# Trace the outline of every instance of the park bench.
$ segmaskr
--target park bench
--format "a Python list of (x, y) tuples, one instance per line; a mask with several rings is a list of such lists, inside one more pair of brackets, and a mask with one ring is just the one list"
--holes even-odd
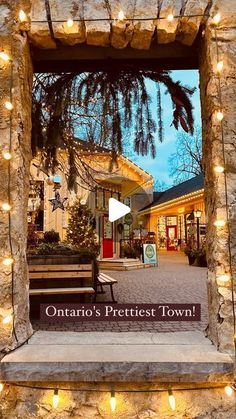
[[(112, 302), (115, 303), (117, 302), (114, 297), (113, 289), (113, 285), (118, 282), (117, 281), (116, 279), (112, 278), (104, 273), (99, 273), (95, 282), (95, 287), (94, 302), (96, 302), (97, 295), (99, 294), (103, 294), (106, 292), (103, 290), (103, 286), (110, 286), (110, 290), (111, 294)], [(98, 291), (98, 287), (100, 287), (100, 291)], [(109, 301), (102, 301), (103, 303)]]
[(60, 264), (54, 265), (29, 265), (29, 275), (30, 285), (29, 294), (30, 296), (43, 295), (54, 295), (77, 294), (94, 294), (95, 292), (93, 286), (93, 264), (72, 264), (64, 265)]

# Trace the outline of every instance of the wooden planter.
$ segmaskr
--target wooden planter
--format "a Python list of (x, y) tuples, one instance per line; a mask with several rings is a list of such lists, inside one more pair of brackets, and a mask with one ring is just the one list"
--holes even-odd
[[(84, 303), (91, 302), (89, 296), (90, 295), (78, 294), (68, 294), (66, 295), (46, 295), (40, 296), (35, 295), (30, 297), (30, 316), (33, 318), (38, 318), (40, 311), (40, 303), (52, 304), (55, 303)], [(29, 265), (60, 265), (87, 264), (93, 262), (92, 260), (87, 257), (78, 254), (76, 255), (28, 255), (27, 260)], [(37, 288), (47, 288), (52, 288), (56, 286), (56, 285), (63, 288), (69, 285), (72, 286), (78, 286), (78, 282), (83, 287), (94, 287), (93, 279), (89, 278), (85, 278), (77, 279), (69, 278), (67, 279), (57, 279), (52, 280), (50, 279), (37, 279)], [(30, 284), (34, 289), (34, 282)]]

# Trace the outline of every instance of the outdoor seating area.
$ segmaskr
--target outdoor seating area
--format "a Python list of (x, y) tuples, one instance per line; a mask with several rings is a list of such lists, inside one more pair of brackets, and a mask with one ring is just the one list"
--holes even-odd
[[(100, 285), (97, 285), (97, 295), (92, 293), (92, 298), (98, 303), (111, 303), (116, 301), (120, 304), (141, 304), (176, 303), (180, 304), (193, 303), (197, 303), (201, 304), (201, 322), (191, 321), (182, 322), (174, 321), (165, 322), (141, 321), (114, 321), (110, 322), (98, 321), (63, 322), (51, 324), (33, 318), (33, 326), (35, 330), (87, 332), (91, 332), (98, 331), (103, 332), (107, 331), (116, 332), (169, 332), (192, 331), (197, 330), (204, 331), (208, 323), (207, 304), (206, 268), (189, 265), (187, 257), (181, 252), (163, 252), (158, 255), (159, 265), (148, 269), (131, 270), (127, 271), (105, 271), (101, 270), (98, 277)], [(109, 288), (113, 288), (114, 296), (110, 298)], [(78, 294), (72, 301), (78, 300)], [(103, 289), (101, 294), (101, 285)], [(42, 296), (43, 299), (48, 296)]]

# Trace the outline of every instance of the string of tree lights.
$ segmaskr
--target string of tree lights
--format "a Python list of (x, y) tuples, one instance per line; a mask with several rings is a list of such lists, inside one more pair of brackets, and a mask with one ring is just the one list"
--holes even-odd
[(227, 167), (225, 147), (224, 125), (223, 122), (224, 117), (223, 108), (222, 94), (221, 81), (221, 77), (224, 66), (224, 61), (220, 54), (219, 45), (219, 41), (217, 33), (217, 25), (219, 24), (221, 17), (220, 12), (215, 15), (213, 20), (215, 27), (214, 34), (215, 32), (216, 52), (216, 72), (218, 80), (219, 104), (219, 109), (216, 110), (216, 117), (220, 124), (220, 132), (222, 152), (222, 163), (214, 167), (214, 169), (218, 176), (224, 176), (225, 200), (225, 212), (226, 218), (217, 218), (214, 223), (217, 229), (227, 227), (228, 237), (227, 243), (228, 245), (229, 271), (223, 274), (219, 275), (218, 279), (222, 282), (231, 284), (232, 305), (233, 321), (233, 329), (234, 351), (234, 356), (236, 361), (236, 321), (235, 308), (234, 285), (234, 280), (232, 264), (231, 233), (231, 229), (229, 211), (228, 187), (227, 180)]
[(0, 384), (0, 393), (4, 391), (4, 389), (9, 389), (10, 387), (21, 388), (45, 391), (52, 393), (51, 396), (51, 404), (54, 409), (60, 408), (60, 393), (64, 392), (67, 393), (73, 392), (78, 393), (92, 393), (109, 394), (110, 398), (110, 406), (111, 412), (115, 413), (117, 406), (117, 396), (120, 394), (131, 394), (129, 393), (138, 394), (155, 394), (166, 393), (169, 406), (172, 411), (176, 411), (176, 393), (181, 392), (187, 392), (213, 390), (223, 390), (228, 397), (234, 397), (235, 389), (235, 385), (219, 385), (203, 387), (179, 387), (175, 388), (169, 387), (170, 388), (146, 389), (115, 389), (114, 384), (108, 389), (80, 388), (73, 388), (59, 387), (32, 385), (17, 383), (5, 382)]
[(2, 152), (2, 156), (7, 166), (7, 197), (6, 202), (1, 203), (1, 209), (4, 214), (8, 217), (8, 250), (7, 248), (6, 253), (2, 258), (2, 264), (4, 265), (5, 269), (10, 270), (11, 280), (11, 303), (12, 307), (10, 312), (3, 319), (3, 325), (8, 326), (12, 323), (12, 332), (17, 342), (18, 340), (15, 328), (15, 315), (14, 292), (14, 264), (13, 249), (11, 229), (12, 221), (12, 217), (11, 213), (12, 209), (11, 198), (11, 172), (12, 150), (12, 122), (13, 116), (12, 114), (14, 106), (13, 105), (13, 93), (14, 89), (13, 82), (13, 62), (11, 57), (4, 51), (0, 51), (0, 59), (3, 63), (3, 71), (8, 71), (9, 75), (9, 92), (4, 104), (5, 109), (8, 113), (7, 118), (9, 122), (9, 141), (8, 146), (4, 148)]
[[(11, 309), (2, 320), (3, 325), (7, 327), (11, 324), (13, 334), (17, 342), (18, 341), (15, 329), (14, 290), (14, 250), (12, 244), (12, 212), (14, 207), (11, 201), (11, 163), (14, 157), (12, 147), (12, 125), (14, 108), (13, 87), (13, 65), (12, 48), (10, 48), (11, 53), (4, 49), (0, 51), (0, 67), (3, 72), (8, 72), (8, 76), (10, 81), (8, 94), (3, 105), (8, 113), (9, 123), (9, 142), (8, 147), (2, 150), (2, 157), (7, 165), (7, 171), (8, 175), (7, 182), (6, 202), (1, 203), (1, 210), (8, 216), (8, 253), (0, 256), (5, 269), (10, 269), (12, 288), (12, 305)], [(214, 167), (215, 172), (220, 176), (224, 175), (225, 195), (226, 219), (218, 218), (215, 221), (216, 228), (224, 228), (227, 224), (228, 232), (229, 271), (219, 277), (222, 282), (230, 282), (232, 291), (232, 304), (233, 308), (235, 356), (236, 356), (236, 331), (234, 291), (234, 284), (232, 268), (231, 239), (231, 234), (229, 212), (226, 161), (223, 119), (224, 118), (222, 97), (221, 92), (221, 74), (224, 67), (224, 59), (220, 57), (218, 40), (217, 35), (217, 26), (222, 18), (218, 12), (211, 20), (215, 25), (215, 34), (217, 53), (216, 73), (219, 81), (219, 108), (215, 110), (216, 119), (220, 122), (220, 126), (222, 149), (222, 163)], [(163, 389), (133, 390), (117, 390), (113, 387), (106, 390), (83, 388), (75, 388), (28, 386), (24, 384), (5, 382), (0, 384), (0, 393), (10, 386), (17, 387), (29, 388), (52, 392), (52, 406), (55, 408), (59, 407), (60, 397), (60, 392), (64, 391), (71, 392), (89, 392), (110, 394), (110, 408), (113, 413), (116, 408), (116, 396), (120, 393), (167, 393), (169, 405), (172, 410), (176, 410), (176, 402), (175, 393), (179, 392), (200, 391), (212, 389), (224, 389), (226, 395), (230, 397), (234, 395), (235, 389), (235, 384), (227, 385), (200, 387), (191, 388), (183, 387)], [(29, 18), (23, 10), (20, 10), (18, 18), (20, 22), (28, 22)], [(125, 20), (124, 12), (120, 11), (118, 17), (121, 21)], [(166, 19), (170, 21), (180, 16), (176, 16), (172, 15), (167, 15)], [(70, 28), (74, 21), (69, 17), (66, 23)], [(149, 20), (136, 18), (133, 20)], [(184, 17), (193, 17), (190, 15)]]

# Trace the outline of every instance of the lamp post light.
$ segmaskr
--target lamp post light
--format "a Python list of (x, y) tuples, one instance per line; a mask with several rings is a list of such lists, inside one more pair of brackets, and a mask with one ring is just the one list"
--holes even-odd
[(199, 210), (195, 210), (194, 212), (194, 216), (197, 220), (197, 249), (199, 249), (200, 241), (200, 237), (199, 226), (200, 220), (202, 213), (202, 211), (198, 209)]
[(140, 236), (140, 240), (142, 240), (142, 231), (143, 221), (141, 220), (140, 219), (139, 224)]

